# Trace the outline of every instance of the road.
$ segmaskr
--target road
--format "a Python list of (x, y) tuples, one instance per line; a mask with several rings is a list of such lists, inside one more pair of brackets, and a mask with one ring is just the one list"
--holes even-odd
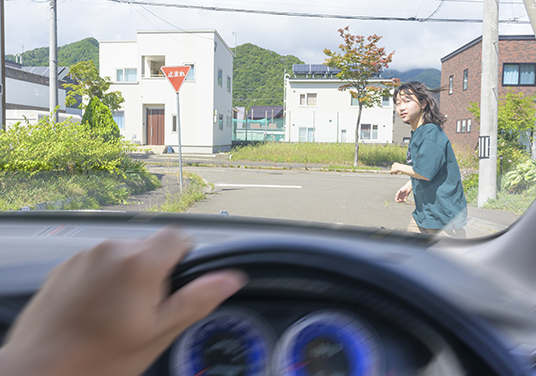
[(406, 229), (413, 207), (413, 203), (399, 204), (394, 202), (395, 192), (407, 181), (407, 177), (379, 174), (324, 172), (314, 171), (262, 170), (226, 168), (187, 167), (189, 171), (201, 176), (215, 186), (213, 192), (206, 201), (195, 204), (188, 212), (192, 213), (217, 214), (222, 210), (228, 211), (230, 215), (290, 219), (398, 229)]
[[(205, 200), (196, 204), (188, 210), (189, 213), (218, 214), (224, 210), (235, 216), (256, 217), (300, 220), (402, 230), (406, 229), (414, 206), (412, 201), (402, 205), (393, 201), (395, 193), (409, 178), (400, 175), (394, 176), (384, 173), (360, 173), (240, 168), (220, 167), (199, 167), (189, 166), (184, 168), (202, 177), (214, 187)], [(468, 207), (468, 215), (467, 236), (472, 238), (490, 235), (507, 227), (518, 219), (520, 215), (498, 210), (492, 210)], [(178, 174), (178, 166), (170, 165), (149, 165), (150, 171), (154, 173)]]

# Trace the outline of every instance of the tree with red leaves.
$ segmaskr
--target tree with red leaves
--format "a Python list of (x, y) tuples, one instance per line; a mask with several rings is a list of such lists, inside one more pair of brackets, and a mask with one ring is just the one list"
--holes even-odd
[(327, 48), (323, 51), (328, 57), (325, 62), (327, 66), (342, 70), (336, 76), (347, 83), (337, 89), (343, 91), (349, 90), (351, 96), (358, 101), (358, 114), (355, 133), (355, 149), (354, 166), (357, 167), (359, 147), (360, 123), (363, 108), (369, 108), (381, 105), (382, 96), (391, 96), (391, 90), (399, 84), (399, 79), (393, 79), (378, 81), (373, 86), (370, 82), (373, 78), (378, 78), (381, 71), (391, 63), (394, 51), (389, 54), (385, 53), (385, 48), (381, 48), (376, 45), (382, 37), (375, 34), (368, 37), (353, 35), (349, 32), (349, 26), (337, 30), (344, 41), (339, 47), (340, 52), (333, 52)]

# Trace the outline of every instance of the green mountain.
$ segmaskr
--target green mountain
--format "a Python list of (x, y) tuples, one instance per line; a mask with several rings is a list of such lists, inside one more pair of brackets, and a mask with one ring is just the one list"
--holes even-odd
[[(70, 66), (82, 61), (93, 60), (96, 66), (99, 67), (99, 46), (98, 41), (94, 38), (90, 37), (83, 40), (62, 46), (58, 47), (58, 66)], [(27, 51), (22, 54), (22, 62), (23, 66), (49, 66), (49, 47), (43, 47)], [(16, 57), (13, 55), (6, 55), (6, 60), (16, 61)]]
[(435, 89), (440, 87), (441, 75), (441, 71), (436, 69), (414, 69), (402, 72), (395, 70), (388, 69), (382, 73), (382, 77), (387, 78), (399, 78), (403, 82), (417, 81), (425, 84), (429, 89)]
[(283, 106), (284, 88), (284, 72), (292, 74), (292, 64), (304, 64), (299, 58), (291, 55), (283, 56), (271, 51), (257, 46), (253, 44), (248, 43), (240, 45), (233, 49), (235, 53), (233, 72), (234, 79), (233, 88), (233, 106), (249, 108), (251, 106)]
[[(292, 77), (292, 64), (304, 64), (300, 59), (292, 55), (281, 55), (247, 42), (232, 49), (235, 54), (233, 72), (234, 77), (233, 88), (233, 106), (239, 107), (262, 106), (283, 106), (285, 68)], [(70, 66), (82, 61), (93, 60), (96, 66), (99, 67), (99, 44), (95, 38), (90, 37), (58, 48), (58, 66)], [(387, 70), (381, 74), (384, 78), (400, 78), (402, 82), (415, 81), (424, 82), (430, 89), (439, 88), (441, 72), (436, 69), (414, 69), (407, 71)], [(49, 66), (49, 51), (48, 46), (32, 50), (22, 53), (22, 62), (24, 66)], [(16, 61), (15, 55), (6, 55), (7, 60)]]

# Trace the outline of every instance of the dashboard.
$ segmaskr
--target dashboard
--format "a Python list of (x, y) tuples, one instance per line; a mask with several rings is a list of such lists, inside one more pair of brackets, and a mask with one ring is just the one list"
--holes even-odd
[(172, 290), (177, 289), (200, 275), (213, 270), (233, 268), (247, 271), (250, 283), (214, 312), (184, 332), (143, 375), (147, 376), (256, 375), (380, 376), (422, 375), (536, 375), (536, 319), (534, 315), (533, 270), (535, 236), (532, 230), (536, 212), (534, 206), (510, 229), (489, 238), (463, 241), (387, 230), (327, 224), (184, 214), (78, 212), (10, 212), (0, 214), (0, 335), (4, 334), (53, 267), (77, 252), (110, 238), (129, 239), (144, 238), (170, 224), (180, 226), (194, 249), (175, 269), (171, 279)]

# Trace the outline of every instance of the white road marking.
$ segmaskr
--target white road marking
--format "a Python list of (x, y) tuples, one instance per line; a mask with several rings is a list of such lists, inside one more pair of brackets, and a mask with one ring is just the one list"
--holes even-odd
[(201, 171), (218, 172), (227, 172), (227, 170), (221, 169), (212, 169), (208, 168), (191, 166), (188, 166), (184, 169), (191, 170)]
[(236, 184), (218, 183), (220, 184), (215, 184), (215, 186), (226, 187), (243, 187), (264, 188), (282, 188), (301, 189), (302, 187), (303, 186), (282, 185), (270, 185), (250, 184)]

